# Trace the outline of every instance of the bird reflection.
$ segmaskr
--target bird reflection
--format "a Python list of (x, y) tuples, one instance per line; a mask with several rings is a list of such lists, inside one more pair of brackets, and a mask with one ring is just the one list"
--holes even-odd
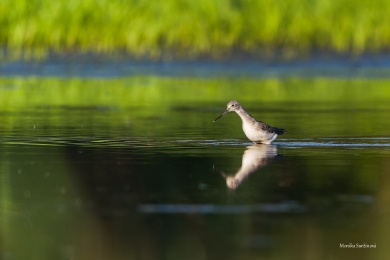
[(233, 190), (237, 188), (242, 182), (246, 178), (253, 172), (258, 169), (268, 164), (277, 154), (277, 147), (273, 145), (256, 144), (256, 145), (248, 146), (246, 151), (244, 152), (242, 160), (242, 164), (241, 168), (237, 171), (235, 175), (225, 175), (223, 172), (222, 175), (226, 180), (227, 187)]

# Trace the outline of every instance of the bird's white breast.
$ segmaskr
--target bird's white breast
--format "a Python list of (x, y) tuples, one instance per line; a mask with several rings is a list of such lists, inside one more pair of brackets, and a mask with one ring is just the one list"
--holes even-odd
[(256, 141), (260, 139), (264, 138), (264, 136), (261, 132), (257, 131), (255, 127), (253, 127), (253, 125), (245, 121), (244, 121), (242, 126), (245, 134), (251, 141)]
[(263, 132), (265, 131), (260, 131), (249, 122), (243, 121), (243, 126), (242, 124), (243, 130), (248, 139), (254, 142), (259, 142), (259, 141), (263, 143), (268, 143), (268, 141), (272, 142), (277, 136), (277, 134), (273, 133)]

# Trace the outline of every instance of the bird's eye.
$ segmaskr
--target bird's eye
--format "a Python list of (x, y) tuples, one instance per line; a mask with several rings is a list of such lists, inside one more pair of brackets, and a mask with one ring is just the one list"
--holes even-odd
[(236, 105), (232, 104), (233, 107)]

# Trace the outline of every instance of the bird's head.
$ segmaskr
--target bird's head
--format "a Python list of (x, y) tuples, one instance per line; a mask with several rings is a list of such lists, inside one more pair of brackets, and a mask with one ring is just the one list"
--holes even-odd
[(239, 109), (241, 106), (239, 102), (235, 100), (230, 101), (227, 105), (227, 110), (225, 111), (230, 112), (235, 111)]
[(235, 100), (230, 101), (227, 105), (227, 108), (225, 112), (224, 112), (214, 120), (214, 122), (216, 121), (228, 113), (234, 111), (236, 111), (241, 108), (241, 106), (239, 102)]

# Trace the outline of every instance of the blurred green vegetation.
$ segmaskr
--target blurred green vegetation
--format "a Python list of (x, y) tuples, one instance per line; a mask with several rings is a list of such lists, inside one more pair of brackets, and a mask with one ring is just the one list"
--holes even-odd
[(83, 1), (73, 0), (46, 1), (42, 0), (3, 0), (0, 4), (0, 45), (6, 48), (7, 52), (37, 55), (44, 55), (48, 50), (61, 52), (78, 51), (108, 52), (117, 51), (125, 51), (133, 55), (144, 57), (180, 56), (189, 58), (202, 56), (223, 57), (237, 52), (271, 54), (280, 52), (286, 57), (317, 50), (358, 54), (385, 50), (389, 48), (390, 40), (390, 2), (383, 0), (362, 0), (358, 2), (351, 0), (330, 1), (314, 0), (201, 0), (197, 1), (183, 0), (150, 1), (138, 0), (123, 1), (119, 0), (87, 0)]

